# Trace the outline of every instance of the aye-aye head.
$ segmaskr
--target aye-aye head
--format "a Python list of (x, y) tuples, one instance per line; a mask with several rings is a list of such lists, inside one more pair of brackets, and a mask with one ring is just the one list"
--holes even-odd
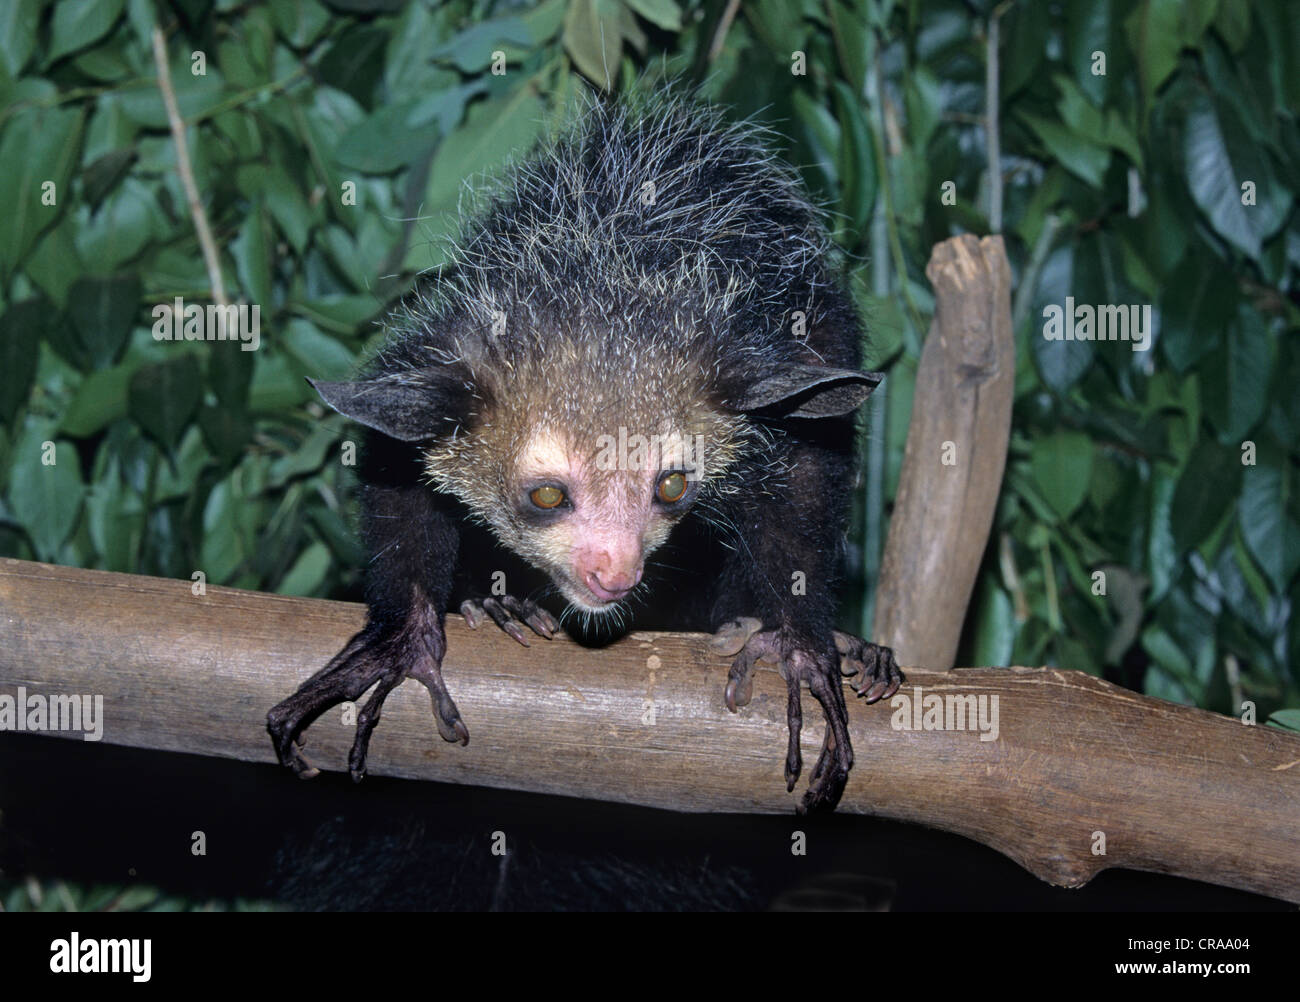
[(779, 371), (728, 381), (688, 351), (636, 352), (620, 338), (552, 334), (520, 351), (491, 345), (489, 339), (451, 363), (409, 368), (357, 382), (312, 383), (328, 405), (363, 425), (399, 440), (419, 443), (430, 487), (456, 496), (514, 552), (547, 574), (569, 602), (588, 613), (612, 612), (641, 581), (646, 560), (684, 516), (722, 491), (726, 476), (745, 450), (761, 446), (754, 429), (763, 416), (814, 418), (847, 413), (856, 408), (880, 380), (880, 374), (787, 363)]

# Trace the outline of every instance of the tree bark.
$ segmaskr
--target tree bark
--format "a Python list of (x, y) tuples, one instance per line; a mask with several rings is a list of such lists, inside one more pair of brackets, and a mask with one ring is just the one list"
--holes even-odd
[(935, 290), (936, 309), (918, 369), (903, 463), (877, 589), (872, 640), (893, 648), (900, 663), (921, 664), (940, 670), (952, 667), (971, 594), (992, 525), (1006, 459), (1014, 390), (1015, 350), (1009, 299), (1010, 273), (1001, 237), (977, 238), (966, 233), (935, 245), (926, 272)]
[[(1300, 737), (1134, 694), (1083, 673), (1050, 669), (967, 669), (936, 673), (911, 666), (901, 697), (985, 697), (985, 718), (998, 720), (996, 741), (972, 729), (900, 729), (918, 719), (908, 704), (867, 706), (847, 690), (856, 762), (839, 810), (929, 824), (988, 844), (1051, 883), (1078, 887), (1103, 868), (1118, 866), (1171, 873), (1300, 902)], [(626, 802), (681, 811), (792, 812), (799, 792), (786, 794), (782, 774), (786, 729), (784, 684), (775, 668), (755, 672), (753, 701), (734, 716), (722, 704), (727, 666), (698, 634), (636, 633), (604, 649), (586, 649), (562, 637), (523, 647), (494, 627), (471, 631), (459, 617), (449, 616), (445, 676), (472, 736), (466, 748), (439, 739), (425, 689), (405, 683), (390, 696), (370, 747), (371, 773)], [(265, 726), (266, 711), (326, 662), (364, 622), (363, 606), (210, 587), (196, 598), (189, 582), (75, 569), (0, 559), (0, 700), (22, 688), (30, 695), (103, 694), (106, 742), (272, 763), (274, 758)], [(308, 730), (309, 754), (321, 768), (344, 770), (353, 730), (332, 710)], [(803, 753), (809, 768), (820, 746), (824, 722), (807, 695)]]

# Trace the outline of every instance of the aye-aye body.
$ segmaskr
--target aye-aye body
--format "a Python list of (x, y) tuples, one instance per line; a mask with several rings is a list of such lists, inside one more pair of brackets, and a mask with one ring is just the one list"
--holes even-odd
[[(406, 677), (429, 687), (441, 737), (466, 744), (469, 733), (442, 674), (445, 612), (458, 608), (473, 626), (490, 619), (526, 645), (526, 631), (548, 639), (560, 627), (546, 604), (576, 628), (645, 626), (716, 631), (715, 648), (736, 657), (721, 697), (731, 709), (748, 700), (754, 661), (774, 661), (788, 684), (789, 739), (784, 773), (791, 791), (800, 773), (801, 684), (806, 684), (827, 716), (826, 737), (800, 809), (836, 806), (852, 763), (841, 671), (869, 702), (891, 694), (903, 679), (889, 650), (834, 630), (837, 577), (851, 492), (856, 409), (882, 377), (861, 371), (861, 327), (835, 273), (824, 228), (793, 173), (775, 161), (753, 126), (725, 126), (714, 110), (662, 99), (640, 108), (617, 102), (594, 101), (577, 125), (510, 170), (459, 242), (454, 265), (424, 286), (390, 322), (391, 337), (358, 382), (314, 384), (327, 404), (367, 428), (360, 473), (368, 622), (330, 663), (270, 712), (267, 723), (281, 761), (303, 775), (315, 774), (297, 743), (302, 731), (327, 708), (375, 689), (360, 711), (349, 767), (359, 780), (384, 697)], [(501, 571), (510, 595), (493, 594), (492, 575)]]

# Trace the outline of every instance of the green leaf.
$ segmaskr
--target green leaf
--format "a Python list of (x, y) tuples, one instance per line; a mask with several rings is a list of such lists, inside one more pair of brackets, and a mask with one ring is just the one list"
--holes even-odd
[(104, 198), (126, 174), (135, 158), (135, 151), (130, 149), (119, 149), (106, 152), (85, 168), (82, 174), (84, 189), (84, 199), (91, 209), (97, 209)]
[[(462, 182), (501, 166), (510, 158), (526, 151), (541, 131), (543, 120), (543, 105), (530, 87), (524, 86), (506, 96), (478, 103), (471, 106), (464, 122), (441, 142), (430, 167), (428, 184), (423, 202), (423, 214), (436, 222), (441, 217), (456, 227)], [(430, 247), (413, 245), (405, 265), (420, 270), (438, 262), (430, 260)]]
[(38, 26), (43, 5), (42, 0), (10, 0), (0, 6), (0, 70), (10, 77), (18, 77), (30, 57), (35, 46)]
[(986, 579), (979, 585), (977, 602), (974, 609), (975, 617), (972, 666), (1002, 666), (1010, 664), (1017, 630), (1012, 602), (1004, 590)]
[[(307, 246), (310, 231), (318, 218), (303, 196), (300, 187), (294, 183), (285, 170), (277, 165), (268, 170), (262, 167), (257, 168), (266, 205), (280, 230), (300, 255)], [(241, 188), (248, 190), (242, 183)]]
[[(1117, 75), (1128, 75), (1132, 68), (1120, 65), (1121, 54), (1113, 41), (1114, 22), (1117, 18), (1114, 0), (1067, 0), (1064, 4), (1064, 64), (1073, 75), (1076, 85), (1087, 94), (1087, 100), (1102, 108), (1106, 99), (1108, 81)], [(1105, 74), (1093, 74), (1095, 52), (1105, 53)], [(1052, 19), (1059, 24), (1059, 15)], [(1042, 7), (1041, 3), (1028, 6)], [(1040, 44), (1047, 44), (1045, 37)]]
[(568, 0), (543, 0), (518, 16), (528, 25), (531, 32), (531, 40), (534, 45), (540, 45), (554, 38), (561, 29), (565, 18)]
[(682, 15), (680, 7), (674, 0), (627, 0), (628, 6), (638, 14), (658, 27), (671, 32), (679, 32), (682, 28)]
[(126, 46), (121, 35), (109, 37), (104, 43), (82, 52), (74, 58), (72, 64), (78, 72), (83, 74), (98, 82), (106, 84), (120, 84), (136, 77), (135, 66), (127, 57), (125, 53)]
[(80, 223), (75, 238), (79, 259), (91, 263), (94, 273), (106, 274), (128, 265), (154, 238), (157, 210), (152, 193), (146, 185), (133, 178), (128, 178), (123, 184), (89, 220), (85, 220), (85, 212), (80, 210), (74, 218)]
[(160, 892), (155, 888), (145, 885), (137, 885), (124, 889), (116, 901), (113, 910), (119, 912), (130, 912), (142, 910), (155, 901), (160, 897)]
[[(49, 562), (55, 561), (61, 546), (75, 526), (85, 490), (75, 446), (67, 441), (54, 442), (52, 452), (36, 436), (24, 435), (16, 445), (8, 498), (13, 517), (27, 532), (39, 559)], [(45, 459), (51, 456), (55, 459), (51, 465), (45, 465)]]
[(254, 352), (245, 350), (233, 343), (216, 343), (211, 345), (207, 357), (208, 383), (222, 406), (243, 410), (247, 405), (251, 380), (254, 367)]
[[(171, 79), (181, 117), (191, 127), (187, 130), (192, 151), (198, 141), (194, 124), (212, 111), (227, 98), (224, 82), (217, 68), (209, 60), (206, 75), (194, 75), (187, 54), (177, 52), (169, 61)], [(115, 93), (123, 115), (130, 121), (146, 128), (166, 131), (169, 127), (166, 109), (156, 81), (156, 68), (149, 58), (149, 85), (124, 88)], [(167, 157), (174, 157), (171, 137), (159, 140), (165, 144)], [(199, 166), (196, 159), (196, 174)]]
[[(924, 150), (942, 121), (944, 109), (944, 89), (942, 83), (924, 66), (916, 68), (909, 76), (904, 88), (904, 95), (909, 137), (913, 149)], [(875, 164), (874, 159), (870, 168), (875, 180)]]
[(223, 406), (213, 406), (205, 404), (199, 409), (198, 424), (208, 445), (221, 462), (229, 464), (238, 459), (253, 434), (253, 425), (244, 410)]
[(71, 286), (77, 277), (86, 270), (75, 245), (75, 235), (78, 231), (75, 218), (68, 216), (41, 236), (35, 247), (23, 263), (24, 272), (59, 309), (66, 307)]
[(330, 12), (315, 0), (270, 0), (270, 10), (277, 33), (296, 49), (303, 49), (310, 45), (328, 28), (331, 17)]
[[(832, 0), (826, 7), (835, 44), (835, 50), (851, 93), (862, 94), (867, 71), (867, 60), (871, 47), (869, 28), (860, 11), (855, 5), (845, 0)], [(909, 125), (912, 117), (909, 110)]]
[(271, 465), (268, 481), (270, 487), (280, 487), (295, 477), (316, 472), (321, 466), (329, 449), (337, 443), (339, 436), (336, 428), (319, 424), (294, 451), (278, 458)]
[(317, 325), (331, 330), (353, 332), (378, 314), (384, 306), (371, 295), (360, 294), (356, 295), (332, 295), (294, 304), (297, 311)]
[[(128, 161), (134, 161), (136, 154), (134, 143), (138, 130), (136, 125), (127, 118), (123, 111), (121, 102), (115, 93), (107, 92), (98, 97), (88, 123), (82, 162), (89, 165), (83, 175), (83, 181), (88, 187), (88, 199), (92, 183), (91, 170), (112, 170), (116, 168), (113, 160), (122, 161), (124, 153)], [(104, 188), (99, 194), (106, 194), (108, 189)]]
[(1244, 469), (1239, 516), (1239, 527), (1250, 551), (1278, 593), (1282, 593), (1300, 565), (1300, 526), (1287, 512), (1295, 502), (1294, 468), (1284, 456), (1276, 456)]
[(241, 472), (237, 470), (214, 486), (204, 507), (202, 541), (200, 551), (200, 565), (211, 581), (216, 583), (228, 581), (238, 568), (254, 554), (250, 522), (254, 516), (248, 510), (254, 506), (249, 504), (243, 492), (236, 487)]
[(1067, 76), (1059, 75), (1053, 79), (1061, 94), (1057, 107), (1065, 124), (1081, 137), (1101, 146), (1109, 146), (1125, 154), (1134, 164), (1141, 166), (1143, 162), (1141, 149), (1136, 138), (1121, 118), (1117, 110), (1112, 108), (1106, 114), (1093, 105), (1081, 89)]
[[(154, 500), (160, 503), (180, 498), (190, 499), (199, 485), (200, 474), (212, 459), (212, 454), (200, 428), (192, 423), (182, 435), (179, 445), (170, 458), (170, 462), (158, 463)], [(137, 433), (137, 441), (148, 450), (156, 450), (152, 443)]]
[(1105, 147), (1091, 142), (1055, 121), (1020, 110), (1017, 115), (1036, 134), (1052, 157), (1068, 170), (1094, 188), (1101, 188), (1105, 172), (1110, 162), (1111, 152)]
[(1218, 260), (1205, 253), (1193, 251), (1186, 255), (1167, 280), (1160, 304), (1161, 328), (1159, 341), (1160, 349), (1178, 373), (1185, 372), (1201, 358), (1222, 343), (1236, 313), (1239, 294), (1235, 281)]
[[(1252, 258), (1259, 259), (1262, 242), (1282, 227), (1292, 203), (1292, 193), (1277, 182), (1267, 156), (1249, 137), (1230, 108), (1212, 102), (1208, 94), (1197, 95), (1187, 113), (1183, 166), (1186, 182), (1195, 202), (1221, 236)], [(1243, 204), (1243, 183), (1254, 184), (1254, 205)]]
[(1220, 0), (1218, 10), (1213, 25), (1233, 53), (1237, 53), (1246, 43), (1250, 34), (1251, 13), (1250, 6), (1251, 0)]
[(1152, 480), (1151, 504), (1146, 543), (1147, 570), (1151, 580), (1150, 603), (1158, 602), (1170, 588), (1177, 571), (1180, 554), (1175, 542), (1172, 526), (1174, 497), (1178, 485), (1165, 463), (1155, 464)]
[(861, 232), (875, 203), (877, 182), (874, 153), (869, 130), (858, 101), (843, 82), (838, 82), (833, 86), (837, 116), (841, 124), (841, 144), (839, 149), (838, 170), (841, 186), (841, 211), (846, 218), (845, 223), (853, 233)]
[(1239, 453), (1208, 439), (1201, 442), (1193, 452), (1180, 478), (1172, 500), (1171, 513), (1172, 538), (1176, 550), (1181, 554), (1204, 542), (1219, 524), (1231, 504), (1235, 502), (1240, 488), (1242, 469)]
[(1030, 353), (1046, 385), (1058, 392), (1063, 392), (1075, 384), (1089, 369), (1094, 357), (1094, 342), (1085, 341), (1049, 340), (1045, 337), (1046, 308), (1053, 305), (1063, 312), (1074, 285), (1076, 247), (1065, 243), (1051, 252), (1040, 274), (1038, 287), (1033, 294), (1034, 307), (1029, 320)]
[(1079, 639), (1066, 634), (1059, 634), (1054, 639), (1055, 656), (1049, 663), (1058, 668), (1082, 671), (1098, 677), (1102, 676), (1102, 666), (1093, 649)]
[(90, 486), (86, 499), (87, 528), (104, 569), (126, 572), (132, 570), (143, 526), (141, 515), (142, 502), (140, 496), (127, 488), (116, 473), (115, 461), (108, 476), (98, 479)]
[(392, 38), (387, 29), (365, 25), (355, 25), (333, 36), (330, 47), (318, 63), (318, 78), (323, 82), (343, 89), (363, 105), (370, 106), (374, 97), (376, 86), (384, 70), (384, 53)]
[(1238, 303), (1235, 320), (1220, 338), (1216, 349), (1207, 356), (1198, 368), (1202, 390), (1203, 411), (1218, 431), (1220, 441), (1229, 445), (1239, 443), (1260, 419), (1269, 401), (1268, 392), (1274, 361), (1274, 342), (1259, 315), (1249, 304)]
[(273, 413), (283, 411), (316, 397), (311, 388), (299, 374), (292, 368), (284, 355), (259, 351), (251, 353), (255, 356), (253, 377), (249, 392), (248, 408), (251, 413)]
[(11, 423), (21, 406), (27, 399), (35, 378), (40, 339), (49, 319), (50, 305), (43, 300), (34, 297), (12, 305), (0, 318), (0, 423)]
[(73, 283), (68, 309), (69, 317), (81, 343), (94, 367), (110, 366), (116, 362), (135, 322), (142, 293), (139, 276), (133, 273), (104, 278), (84, 276)]
[(1149, 107), (1156, 92), (1177, 66), (1178, 55), (1182, 45), (1180, 0), (1141, 0), (1137, 8), (1125, 21), (1129, 45), (1137, 61), (1143, 101)]
[(433, 92), (423, 95), (416, 100), (406, 120), (406, 127), (418, 131), (427, 131), (429, 126), (434, 125), (444, 134), (453, 131), (462, 120), (468, 102), (487, 90), (484, 80), (480, 78), (463, 85)]
[(129, 388), (129, 412), (144, 430), (168, 450), (174, 448), (186, 426), (192, 418), (200, 400), (201, 378), (199, 365), (194, 356), (188, 354), (171, 361), (142, 366), (131, 378)]
[(1273, 712), (1268, 719), (1268, 723), (1294, 731), (1300, 732), (1300, 709), (1282, 709)]
[(293, 318), (285, 326), (281, 334), (281, 344), (301, 373), (309, 377), (331, 380), (344, 379), (353, 373), (356, 360), (353, 353), (333, 338), (325, 334), (308, 321), (301, 318)]
[(46, 60), (47, 66), (68, 54), (90, 45), (108, 33), (122, 12), (125, 0), (97, 0), (91, 3), (63, 2), (55, 5), (52, 26), (50, 49)]
[(258, 197), (254, 201), (253, 206), (238, 235), (231, 243), (230, 248), (240, 282), (250, 304), (258, 304), (263, 312), (269, 315), (273, 306), (273, 293), (271, 281), (271, 236), (268, 231), (268, 221), (264, 212), (262, 199)]
[(841, 127), (835, 117), (826, 106), (801, 90), (796, 90), (792, 96), (796, 125), (811, 154), (809, 169), (817, 172), (817, 177), (811, 181), (815, 185), (820, 182), (827, 190), (837, 189), (839, 181), (836, 165), (836, 152), (840, 146)]
[(564, 48), (580, 72), (600, 89), (610, 90), (621, 64), (623, 39), (620, 21), (621, 10), (615, 0), (572, 0), (566, 14), (563, 38)]
[(129, 360), (120, 365), (90, 373), (82, 381), (64, 413), (60, 429), (63, 433), (76, 437), (88, 437), (127, 413), (127, 396), (131, 377), (139, 367), (139, 362)]
[(532, 32), (527, 24), (519, 17), (505, 17), (472, 24), (435, 49), (430, 56), (435, 59), (449, 60), (462, 72), (468, 74), (480, 73), (490, 68), (495, 50), (526, 49), (533, 44)]
[(1157, 673), (1147, 673), (1147, 695), (1185, 704), (1193, 703), (1201, 687), (1197, 685), (1192, 663), (1165, 630), (1153, 625), (1147, 628), (1142, 635), (1142, 646), (1152, 660), (1166, 674), (1163, 678)]
[(1047, 437), (1035, 439), (1032, 445), (1030, 465), (1034, 479), (1044, 498), (1062, 519), (1068, 519), (1081, 504), (1086, 495), (1092, 470), (1094, 447), (1090, 437), (1076, 432), (1059, 432)]
[(1300, 23), (1296, 20), (1293, 6), (1283, 0), (1272, 0), (1272, 2), (1257, 2), (1253, 6), (1259, 25), (1259, 29), (1267, 45), (1269, 67), (1278, 95), (1278, 111), (1286, 110), (1291, 121), (1290, 131), (1294, 133), (1294, 112), (1300, 105)]
[(1037, 72), (1047, 50), (1050, 31), (1049, 20), (1054, 19), (1054, 14), (1050, 6), (1040, 3), (1014, 4), (1007, 10), (1003, 21), (1006, 41), (1000, 54), (1002, 61), (1001, 73), (1002, 77), (1001, 85), (1004, 99), (1009, 98), (1037, 76)]
[(416, 111), (423, 103), (422, 99), (413, 99), (379, 109), (345, 133), (334, 150), (334, 159), (341, 166), (368, 173), (383, 174), (408, 166), (425, 155), (436, 140), (436, 134), (412, 128), (412, 120)]
[(1204, 33), (1215, 19), (1221, 0), (1183, 0), (1182, 11), (1182, 42), (1185, 47), (1198, 47)]
[(330, 551), (323, 543), (315, 542), (310, 545), (298, 558), (286, 573), (276, 588), (277, 593), (286, 595), (309, 596), (313, 595), (324, 581), (332, 562)]
[[(0, 176), (5, 180), (0, 186), (0, 219), (4, 220), (5, 239), (0, 240), (0, 273), (6, 275), (23, 261), (40, 233), (56, 222), (71, 197), (69, 181), (80, 144), (85, 111), (61, 107), (45, 108), (36, 107), (19, 110), (10, 117), (0, 138)], [(48, 191), (55, 204), (45, 204)]]

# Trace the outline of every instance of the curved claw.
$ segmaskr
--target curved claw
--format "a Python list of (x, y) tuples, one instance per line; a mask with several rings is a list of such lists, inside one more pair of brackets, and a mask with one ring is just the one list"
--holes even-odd
[[(744, 666), (743, 677), (730, 677), (724, 692), (725, 703), (730, 712), (737, 713), (739, 706), (747, 705), (752, 700), (752, 664)], [(736, 665), (733, 665), (732, 673), (736, 673)], [(741, 663), (738, 658), (737, 664)]]
[(407, 670), (407, 676), (419, 682), (429, 690), (433, 706), (435, 723), (441, 737), (450, 743), (468, 744), (469, 732), (461, 718), (457, 707), (445, 685), (440, 669), (442, 652), (431, 642), (428, 646), (428, 656), (420, 659)]
[(728, 680), (724, 693), (724, 700), (730, 712), (734, 713), (738, 712), (738, 706), (746, 705), (751, 701), (753, 685), (753, 672), (756, 655), (745, 646), (734, 660), (728, 675)]
[(836, 645), (842, 656), (841, 671), (847, 675), (857, 675), (851, 684), (859, 697), (870, 703), (892, 696), (906, 679), (898, 665), (892, 649), (878, 645), (852, 635), (836, 633)]
[(320, 774), (320, 770), (309, 760), (303, 751), (301, 743), (294, 741), (288, 754), (292, 757), (289, 764), (299, 779), (308, 780), (314, 778)]
[(802, 723), (802, 711), (798, 680), (793, 678), (788, 682), (789, 696), (787, 707), (788, 739), (787, 753), (784, 769), (784, 775), (787, 785), (787, 792), (792, 792), (802, 770), (802, 762), (800, 742)]
[(480, 624), (484, 621), (483, 609), (476, 603), (468, 599), (461, 603), (459, 610), (467, 625), (472, 629), (477, 629)]
[(735, 655), (724, 692), (724, 700), (730, 712), (737, 712), (739, 706), (747, 705), (752, 697), (754, 667), (758, 659), (779, 662), (780, 656), (775, 643), (776, 636), (775, 632), (761, 633), (761, 620), (751, 617), (743, 617), (725, 624), (716, 631), (710, 643), (711, 650), (726, 655)]
[(488, 616), (505, 632), (523, 646), (529, 647), (530, 643), (520, 621), (528, 626), (534, 634), (549, 640), (559, 631), (559, 624), (546, 610), (531, 600), (521, 600), (509, 595), (498, 597), (486, 597), (480, 600), (466, 600), (460, 604), (460, 611), (469, 626), (475, 630)]
[(827, 726), (822, 749), (809, 781), (809, 785), (800, 807), (801, 814), (817, 810), (833, 810), (841, 798), (853, 763), (853, 754), (847, 727), (848, 719), (841, 680), (835, 672), (832, 659), (814, 659), (815, 664), (809, 668), (807, 675), (810, 691), (822, 706), (827, 722)]
[(758, 659), (777, 662), (788, 690), (787, 710), (788, 740), (784, 771), (788, 791), (792, 793), (802, 771), (801, 739), (802, 723), (801, 684), (805, 683), (822, 708), (827, 724), (822, 746), (797, 810), (801, 813), (833, 809), (841, 799), (854, 759), (848, 729), (848, 713), (840, 675), (857, 675), (862, 694), (872, 702), (894, 693), (903, 679), (890, 651), (849, 634), (834, 631), (833, 645), (794, 633), (788, 626), (781, 630), (761, 631), (761, 621), (747, 617), (728, 622), (716, 632), (711, 644), (713, 651), (735, 655), (724, 693), (727, 708), (734, 713), (752, 697), (752, 672)]
[(348, 643), (327, 665), (302, 684), (296, 692), (272, 708), (267, 715), (267, 729), (272, 739), (279, 761), (304, 779), (314, 778), (320, 772), (303, 754), (300, 738), (304, 730), (329, 708), (342, 702), (359, 698), (385, 671), (381, 657), (376, 656), (375, 645), (380, 643), (373, 627), (368, 626), (351, 638)]
[(559, 631), (559, 625), (547, 611), (535, 602), (531, 600), (520, 600), (508, 595), (503, 597), (502, 602), (515, 617), (525, 623), (537, 634), (547, 639), (552, 639), (554, 634)]
[(500, 624), (503, 630), (514, 639), (523, 646), (528, 647), (530, 646), (521, 626), (515, 620), (511, 620), (504, 623)]
[(469, 733), (441, 677), (442, 656), (445, 651), (445, 636), (440, 615), (428, 603), (416, 603), (397, 630), (372, 622), (351, 638), (342, 651), (290, 696), (267, 712), (267, 727), (280, 762), (303, 778), (312, 778), (320, 772), (303, 754), (300, 736), (306, 728), (330, 707), (360, 698), (373, 684), (374, 691), (359, 712), (354, 740), (348, 756), (349, 771), (355, 782), (365, 777), (369, 740), (380, 718), (384, 700), (405, 677), (415, 678), (431, 690), (439, 733), (447, 740), (467, 745)]
[(379, 722), (382, 706), (388, 695), (403, 680), (403, 672), (394, 670), (382, 677), (376, 685), (374, 691), (362, 709), (358, 713), (354, 741), (349, 754), (349, 772), (354, 782), (360, 782), (365, 776), (369, 742), (373, 731)]

